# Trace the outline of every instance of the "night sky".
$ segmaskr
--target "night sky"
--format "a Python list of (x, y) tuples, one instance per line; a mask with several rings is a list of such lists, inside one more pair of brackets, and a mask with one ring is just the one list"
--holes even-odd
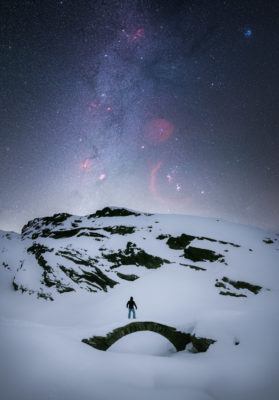
[(42, 1), (4, 0), (1, 10), (1, 83), (0, 154), (1, 158), (0, 229), (19, 231), (28, 220), (61, 212), (84, 215), (106, 206), (121, 206), (148, 212), (173, 213), (213, 217), (256, 226), (272, 231), (279, 231), (279, 9), (278, 1), (225, 1), (127, 0), (120, 1), (46, 0)]

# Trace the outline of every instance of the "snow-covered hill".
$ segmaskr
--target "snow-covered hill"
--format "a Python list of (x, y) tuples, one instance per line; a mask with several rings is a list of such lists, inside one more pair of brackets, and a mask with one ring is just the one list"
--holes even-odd
[[(223, 399), (277, 399), (278, 392), (279, 352), (277, 344), (279, 329), (278, 307), (279, 293), (279, 236), (269, 234), (261, 230), (214, 219), (175, 215), (164, 215), (141, 213), (125, 209), (108, 207), (88, 216), (81, 217), (63, 214), (33, 220), (23, 227), (21, 234), (0, 231), (1, 347), (1, 386), (6, 399), (116, 399), (186, 399), (190, 400)], [(215, 340), (206, 353), (193, 354), (188, 350), (176, 353), (171, 344), (157, 334), (138, 332), (122, 339), (105, 352), (95, 350), (80, 341), (92, 335), (104, 335), (116, 328), (128, 324), (125, 304), (132, 294), (138, 304), (137, 321), (152, 321), (172, 326), (182, 331)], [(150, 344), (159, 349), (154, 353), (150, 348)]]

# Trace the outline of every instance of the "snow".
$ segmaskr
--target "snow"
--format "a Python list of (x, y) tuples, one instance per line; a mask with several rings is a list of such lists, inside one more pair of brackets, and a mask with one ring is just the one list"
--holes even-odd
[[(52, 288), (42, 288), (52, 293), (55, 301), (47, 301), (32, 294), (23, 294), (13, 289), (12, 280), (16, 275), (16, 281), (25, 285), (31, 290), (40, 290), (41, 269), (33, 256), (25, 251), (34, 243), (31, 239), (21, 240), (20, 235), (13, 233), (7, 237), (6, 232), (0, 231), (0, 371), (1, 397), (6, 400), (67, 400), (109, 400), (113, 399), (192, 400), (278, 400), (279, 349), (278, 345), (279, 325), (278, 307), (279, 293), (279, 246), (276, 235), (253, 228), (213, 219), (172, 215), (158, 215), (142, 216), (106, 217), (90, 221), (84, 217), (71, 217), (62, 224), (64, 229), (71, 229), (71, 223), (78, 218), (82, 219), (80, 226), (104, 227), (120, 225), (135, 226), (137, 230), (131, 235), (111, 235), (103, 230), (97, 231), (108, 236), (102, 243), (88, 237), (72, 237), (65, 239), (37, 238), (36, 242), (57, 250), (70, 244), (75, 249), (86, 249), (88, 256), (94, 257), (101, 247), (113, 250), (124, 249), (128, 240), (147, 252), (172, 261), (155, 270), (133, 265), (123, 266), (105, 273), (120, 283), (106, 292), (91, 293), (75, 285), (76, 292), (59, 294)], [(136, 321), (152, 321), (175, 327), (182, 331), (216, 340), (205, 353), (176, 352), (171, 343), (161, 336), (152, 332), (137, 332), (122, 338), (105, 352), (97, 350), (80, 341), (94, 335), (104, 335), (116, 328), (128, 324), (126, 302), (132, 295), (138, 306)], [(182, 251), (170, 249), (166, 244), (166, 240), (156, 240), (157, 235), (166, 234), (178, 236), (182, 233), (240, 244), (239, 248), (205, 240), (196, 239), (190, 245), (212, 250), (225, 255), (227, 265), (219, 262), (192, 262), (180, 257)], [(224, 275), (233, 280), (240, 280), (264, 287), (257, 295), (246, 289), (238, 291), (248, 297), (221, 296), (215, 285), (217, 277), (220, 281)], [(115, 272), (135, 274), (141, 277), (133, 282), (117, 279)], [(61, 258), (53, 253), (45, 254), (49, 263), (54, 266)], [(191, 264), (206, 268), (206, 271), (197, 271), (180, 265), (180, 263)], [(262, 241), (269, 236), (275, 243), (267, 244)], [(104, 259), (104, 270), (109, 269), (110, 263)], [(148, 231), (147, 226), (152, 226), (152, 232)], [(64, 275), (65, 283), (70, 280)], [(59, 226), (55, 230), (63, 229)]]
[(143, 354), (163, 356), (169, 356), (176, 351), (175, 347), (165, 338), (153, 332), (147, 331), (141, 331), (139, 332), (135, 332), (134, 334), (125, 336), (113, 344), (107, 351), (110, 351), (120, 353), (126, 353)]

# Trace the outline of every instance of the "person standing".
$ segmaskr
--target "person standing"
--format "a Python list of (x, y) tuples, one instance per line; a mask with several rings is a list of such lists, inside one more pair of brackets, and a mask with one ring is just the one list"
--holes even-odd
[(129, 320), (132, 312), (133, 314), (133, 319), (136, 319), (135, 309), (137, 309), (137, 306), (133, 299), (133, 297), (130, 297), (130, 300), (128, 301), (126, 306), (129, 310), (128, 315)]

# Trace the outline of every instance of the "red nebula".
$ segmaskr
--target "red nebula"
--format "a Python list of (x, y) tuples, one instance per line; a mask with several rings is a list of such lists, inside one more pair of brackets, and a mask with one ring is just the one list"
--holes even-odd
[(143, 28), (139, 28), (139, 30), (138, 28), (134, 34), (133, 33), (132, 39), (133, 41), (137, 41), (143, 38), (145, 38), (145, 32)]
[(86, 159), (82, 162), (80, 166), (82, 170), (83, 171), (88, 172), (92, 170), (93, 168), (93, 160), (94, 159), (88, 158)]
[(104, 173), (100, 174), (100, 176), (98, 178), (98, 180), (102, 181), (103, 180), (106, 178), (106, 174)]
[(156, 185), (156, 176), (162, 165), (162, 162), (158, 162), (155, 167), (153, 167), (151, 171), (150, 182), (150, 190), (152, 194), (157, 201), (164, 202), (161, 197), (157, 194)]
[(89, 111), (91, 111), (95, 109), (99, 108), (99, 104), (95, 103), (91, 103), (88, 107)]
[(170, 122), (164, 119), (154, 119), (146, 126), (145, 135), (148, 140), (149, 141), (156, 144), (157, 143), (162, 143), (166, 141), (171, 135), (172, 134), (174, 129), (174, 125)]

